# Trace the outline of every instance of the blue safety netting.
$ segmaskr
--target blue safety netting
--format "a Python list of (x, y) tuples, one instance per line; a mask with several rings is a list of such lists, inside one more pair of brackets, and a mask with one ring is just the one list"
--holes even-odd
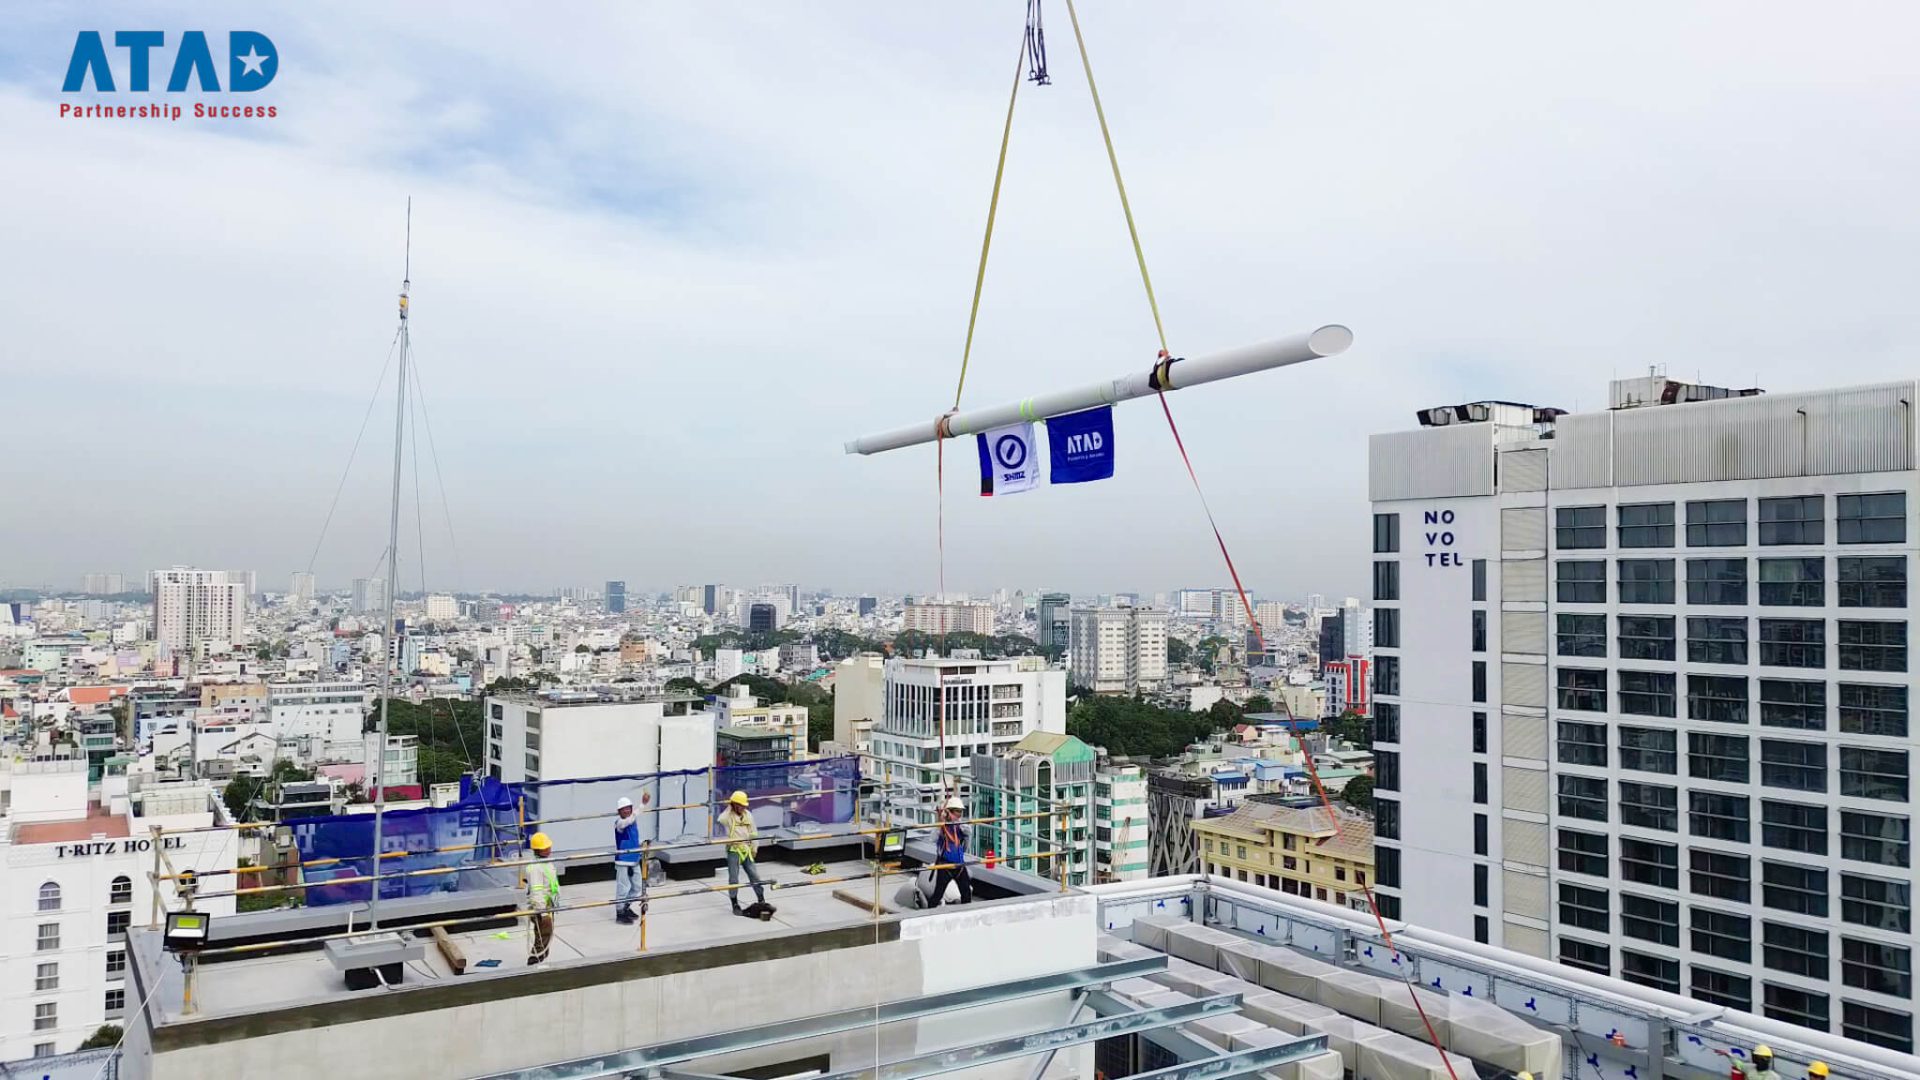
[(715, 769), (715, 808), (736, 790), (747, 792), (761, 829), (847, 823), (855, 818), (860, 775), (857, 757), (840, 756), (793, 762), (728, 766)]
[[(383, 814), (381, 846), (387, 852), (407, 852), (404, 856), (381, 859), (380, 873), (385, 876), (432, 869), (447, 869), (448, 873), (395, 876), (381, 882), (383, 900), (501, 884), (501, 879), (483, 868), (497, 850), (511, 852), (519, 846), (514, 799), (509, 786), (491, 780), (479, 785), (464, 785), (461, 801), (443, 808), (394, 810)], [(370, 900), (372, 881), (327, 886), (323, 882), (372, 876), (375, 822), (371, 813), (296, 819), (288, 823), (302, 861), (334, 859), (340, 862), (303, 868), (306, 896), (310, 907)]]

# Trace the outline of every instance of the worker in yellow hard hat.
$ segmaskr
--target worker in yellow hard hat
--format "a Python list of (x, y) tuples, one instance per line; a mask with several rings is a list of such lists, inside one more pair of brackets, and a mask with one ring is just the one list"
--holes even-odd
[(1809, 1065), (1807, 1074), (1810, 1079), (1815, 1078), (1822, 1080), (1829, 1077), (1830, 1073), (1828, 1065), (1823, 1061), (1814, 1061)]
[[(759, 908), (766, 907), (765, 891), (755, 863), (757, 829), (750, 810), (750, 799), (744, 791), (736, 790), (730, 796), (726, 807), (720, 815), (727, 843), (728, 884), (737, 887), (743, 872), (754, 890)], [(739, 888), (729, 888), (728, 896), (733, 912), (739, 916), (749, 913), (741, 905)]]
[(530, 927), (528, 966), (535, 965), (547, 959), (554, 928), (554, 909), (558, 906), (560, 890), (556, 867), (551, 863), (552, 841), (545, 832), (536, 832), (529, 841), (535, 860), (524, 866)]
[[(1738, 1080), (1779, 1080), (1779, 1075), (1774, 1067), (1773, 1052), (1769, 1046), (1762, 1044), (1753, 1048), (1746, 1061), (1735, 1059), (1732, 1065), (1732, 1076)], [(1725, 1051), (1717, 1051), (1724, 1056), (1733, 1057)]]

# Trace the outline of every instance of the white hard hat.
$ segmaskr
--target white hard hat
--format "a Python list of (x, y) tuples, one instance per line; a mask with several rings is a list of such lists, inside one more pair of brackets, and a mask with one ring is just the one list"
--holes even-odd
[(945, 803), (945, 808), (949, 810), (965, 810), (965, 803), (958, 797), (952, 797)]
[(631, 808), (633, 804), (630, 798), (622, 797), (617, 801), (616, 810)]

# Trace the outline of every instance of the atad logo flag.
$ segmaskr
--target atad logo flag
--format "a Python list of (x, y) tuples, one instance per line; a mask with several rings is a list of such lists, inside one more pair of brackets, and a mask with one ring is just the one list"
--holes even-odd
[(1035, 426), (1030, 422), (988, 430), (976, 436), (981, 472), (981, 496), (988, 496), (1029, 491), (1039, 483), (1039, 465), (1035, 448)]
[[(92, 94), (97, 100), (85, 104), (62, 99), (58, 108), (62, 118), (117, 119), (245, 118), (271, 119), (277, 116), (277, 105), (229, 96), (254, 94), (273, 82), (279, 67), (276, 46), (263, 32), (236, 29), (225, 33), (225, 55), (217, 58), (207, 31), (189, 30), (176, 35), (157, 29), (111, 31), (87, 30), (77, 32), (61, 88), (63, 95)], [(162, 95), (182, 95), (220, 95), (209, 100), (182, 101)]]
[(1096, 408), (1047, 419), (1050, 462), (1050, 482), (1054, 484), (1081, 483), (1111, 478), (1115, 468), (1112, 406), (1101, 406)]

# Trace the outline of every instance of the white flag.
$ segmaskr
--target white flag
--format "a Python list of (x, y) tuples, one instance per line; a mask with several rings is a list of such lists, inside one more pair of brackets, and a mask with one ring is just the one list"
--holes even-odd
[(1035, 428), (1033, 423), (1027, 422), (989, 430), (976, 436), (981, 473), (981, 495), (986, 496), (1016, 493), (1030, 490), (1037, 486), (1040, 472), (1039, 460), (1035, 452)]

